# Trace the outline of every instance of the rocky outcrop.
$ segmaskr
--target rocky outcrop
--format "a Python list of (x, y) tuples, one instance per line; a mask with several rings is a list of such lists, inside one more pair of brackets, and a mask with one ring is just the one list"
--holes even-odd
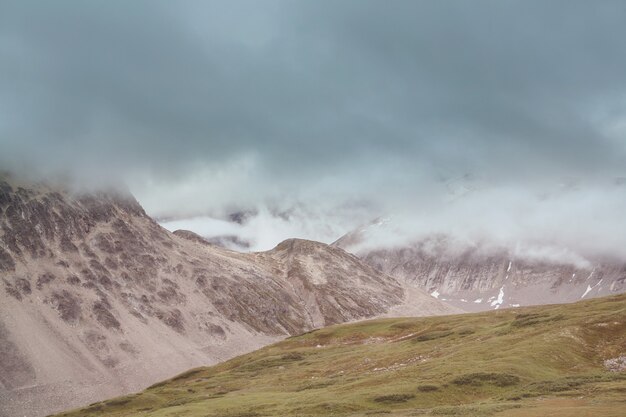
[(615, 358), (611, 358), (604, 361), (604, 365), (607, 370), (611, 372), (625, 372), (626, 370), (626, 356), (619, 356)]
[(341, 249), (318, 243), (299, 240), (285, 241), (269, 252), (241, 254), (212, 245), (191, 232), (169, 233), (152, 220), (130, 194), (114, 191), (88, 194), (45, 185), (21, 184), (11, 180), (1, 180), (0, 193), (0, 415), (40, 415), (132, 391), (192, 367), (211, 364), (284, 337), (322, 326), (381, 315), (405, 303), (419, 308), (422, 315), (454, 311), (423, 293), (407, 292), (404, 285), (366, 265)]

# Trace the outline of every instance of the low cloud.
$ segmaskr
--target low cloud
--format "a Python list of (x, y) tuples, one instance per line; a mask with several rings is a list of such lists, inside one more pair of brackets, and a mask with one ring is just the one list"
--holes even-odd
[(211, 216), (187, 217), (163, 223), (165, 227), (172, 230), (183, 228), (195, 231), (206, 237), (233, 236), (250, 244), (250, 248), (236, 248), (244, 250), (267, 250), (286, 238), (297, 237), (331, 243), (347, 233), (359, 231), (363, 240), (350, 248), (354, 253), (377, 249), (405, 247), (438, 236), (446, 236), (446, 251), (453, 256), (468, 248), (476, 248), (487, 253), (503, 249), (517, 257), (532, 260), (571, 264), (584, 269), (593, 261), (608, 258), (626, 261), (626, 232), (622, 214), (626, 211), (626, 185), (620, 178), (603, 181), (586, 181), (573, 179), (530, 185), (499, 185), (469, 176), (431, 182), (423, 187), (428, 193), (419, 192), (415, 199), (409, 197), (407, 188), (398, 193), (386, 190), (384, 205), (370, 194), (358, 201), (325, 195), (319, 188), (307, 196), (299, 195), (272, 206), (249, 205), (241, 224), (228, 220), (228, 213), (215, 213)]

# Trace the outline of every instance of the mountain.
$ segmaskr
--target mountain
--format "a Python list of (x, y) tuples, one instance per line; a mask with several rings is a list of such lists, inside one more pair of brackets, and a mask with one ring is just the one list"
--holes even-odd
[(112, 190), (85, 192), (58, 185), (36, 184), (10, 178), (0, 179), (0, 416), (37, 416), (141, 389), (156, 381), (195, 366), (212, 364), (286, 337), (326, 325), (389, 314), (441, 314), (456, 310), (379, 272), (337, 247), (296, 239), (283, 242), (270, 252), (241, 254), (221, 248), (188, 231), (168, 232), (149, 217), (129, 193)]
[(484, 242), (470, 245), (457, 243), (449, 236), (437, 235), (396, 246), (376, 247), (377, 237), (381, 230), (388, 226), (390, 220), (378, 219), (370, 224), (345, 235), (332, 244), (355, 254), (369, 265), (408, 284), (427, 292), (432, 296), (466, 311), (479, 311), (519, 306), (569, 302), (626, 292), (626, 262), (609, 256), (591, 258), (590, 262), (572, 262), (559, 256), (544, 257), (516, 255), (506, 248), (492, 247)]
[(213, 367), (197, 368), (152, 386), (143, 392), (98, 403), (76, 411), (64, 413), (58, 417), (121, 417), (164, 416), (206, 417), (229, 416), (363, 416), (382, 415), (403, 416), (434, 415), (520, 417), (543, 416), (573, 417), (586, 416), (623, 417), (626, 413), (626, 294), (569, 304), (521, 308), (442, 317), (382, 319), (329, 327), (288, 339)]

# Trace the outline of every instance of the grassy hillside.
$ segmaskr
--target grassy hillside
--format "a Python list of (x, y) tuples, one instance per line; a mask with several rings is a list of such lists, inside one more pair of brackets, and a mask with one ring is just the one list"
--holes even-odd
[(61, 416), (241, 417), (264, 416), (375, 416), (459, 415), (464, 416), (626, 416), (626, 372), (609, 372), (603, 361), (626, 354), (626, 295), (572, 304), (536, 307), (443, 317), (383, 319), (330, 327), (295, 337), (213, 367), (195, 369), (151, 387), (144, 392), (95, 404)]

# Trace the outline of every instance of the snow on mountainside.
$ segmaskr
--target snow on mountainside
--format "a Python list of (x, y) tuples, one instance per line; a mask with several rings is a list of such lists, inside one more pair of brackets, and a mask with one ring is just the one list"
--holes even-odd
[(241, 254), (212, 245), (191, 232), (169, 233), (148, 216), (132, 196), (118, 192), (81, 193), (59, 187), (0, 178), (0, 416), (42, 415), (141, 389), (152, 383), (195, 366), (212, 364), (284, 337), (321, 326), (404, 311), (411, 314), (441, 314), (456, 310), (379, 272), (338, 248), (310, 241), (288, 240), (269, 252)]

